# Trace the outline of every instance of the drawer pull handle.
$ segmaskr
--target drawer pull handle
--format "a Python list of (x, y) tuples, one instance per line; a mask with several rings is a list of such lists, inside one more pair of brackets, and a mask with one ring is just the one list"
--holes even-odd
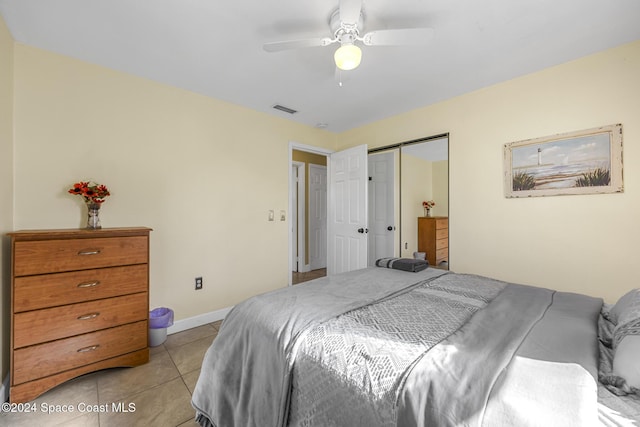
[(101, 253), (102, 252), (98, 249), (86, 249), (78, 252), (77, 254), (81, 256), (88, 255), (96, 255)]
[(91, 313), (83, 315), (77, 317), (77, 320), (88, 320), (93, 319), (99, 316), (101, 314), (98, 312), (93, 312), (95, 313)]
[(100, 281), (94, 281), (92, 282), (87, 282), (81, 283), (76, 286), (79, 288), (86, 288), (98, 286), (100, 283)]
[(77, 352), (79, 353), (83, 353), (97, 350), (100, 346), (101, 345), (97, 344), (95, 345), (94, 345), (78, 349)]

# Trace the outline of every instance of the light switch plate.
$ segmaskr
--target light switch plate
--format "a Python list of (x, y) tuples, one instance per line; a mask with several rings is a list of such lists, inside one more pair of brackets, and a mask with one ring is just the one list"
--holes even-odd
[(280, 213), (280, 221), (285, 221), (286, 219), (286, 214), (285, 210), (281, 210)]
[(269, 210), (268, 220), (270, 221), (274, 221), (274, 219), (275, 215), (274, 210)]

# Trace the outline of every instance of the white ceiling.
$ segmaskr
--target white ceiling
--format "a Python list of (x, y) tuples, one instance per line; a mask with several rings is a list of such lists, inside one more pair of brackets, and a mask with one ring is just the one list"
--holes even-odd
[(441, 138), (439, 139), (431, 140), (420, 143), (411, 144), (402, 146), (402, 153), (411, 155), (432, 162), (446, 160), (448, 159), (448, 138)]
[[(422, 47), (364, 47), (362, 65), (350, 73), (343, 87), (336, 85), (332, 55), (337, 45), (267, 54), (261, 47), (266, 42), (312, 37), (331, 37), (328, 21), (339, 0), (0, 0), (0, 12), (16, 41), (164, 83), (313, 126), (324, 123), (329, 131), (339, 132), (629, 42), (640, 39), (640, 0), (364, 0), (364, 32), (377, 29), (431, 27), (435, 30), (432, 42)], [(299, 111), (292, 115), (272, 109), (273, 104), (280, 104)]]

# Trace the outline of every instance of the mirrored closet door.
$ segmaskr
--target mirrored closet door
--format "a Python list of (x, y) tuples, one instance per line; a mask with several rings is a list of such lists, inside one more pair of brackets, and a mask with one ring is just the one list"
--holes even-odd
[[(448, 164), (448, 133), (436, 136), (370, 150), (369, 159), (369, 264), (373, 265), (377, 259), (389, 256), (412, 258), (416, 252), (424, 252), (431, 265), (441, 268), (448, 268), (449, 259), (448, 246), (449, 183)], [(422, 204), (426, 201), (434, 201), (434, 205), (427, 216)]]

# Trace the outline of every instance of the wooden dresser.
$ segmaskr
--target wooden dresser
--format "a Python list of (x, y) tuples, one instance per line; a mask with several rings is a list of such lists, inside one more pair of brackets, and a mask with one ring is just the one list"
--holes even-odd
[(448, 262), (448, 217), (418, 217), (418, 252), (426, 252), (426, 258), (431, 266), (437, 267), (444, 262)]
[(151, 228), (128, 228), (21, 231), (10, 233), (12, 247), (10, 377), (10, 402), (29, 401), (62, 382), (89, 372), (117, 366), (136, 366), (149, 361), (148, 335), (149, 291), (149, 237)]

